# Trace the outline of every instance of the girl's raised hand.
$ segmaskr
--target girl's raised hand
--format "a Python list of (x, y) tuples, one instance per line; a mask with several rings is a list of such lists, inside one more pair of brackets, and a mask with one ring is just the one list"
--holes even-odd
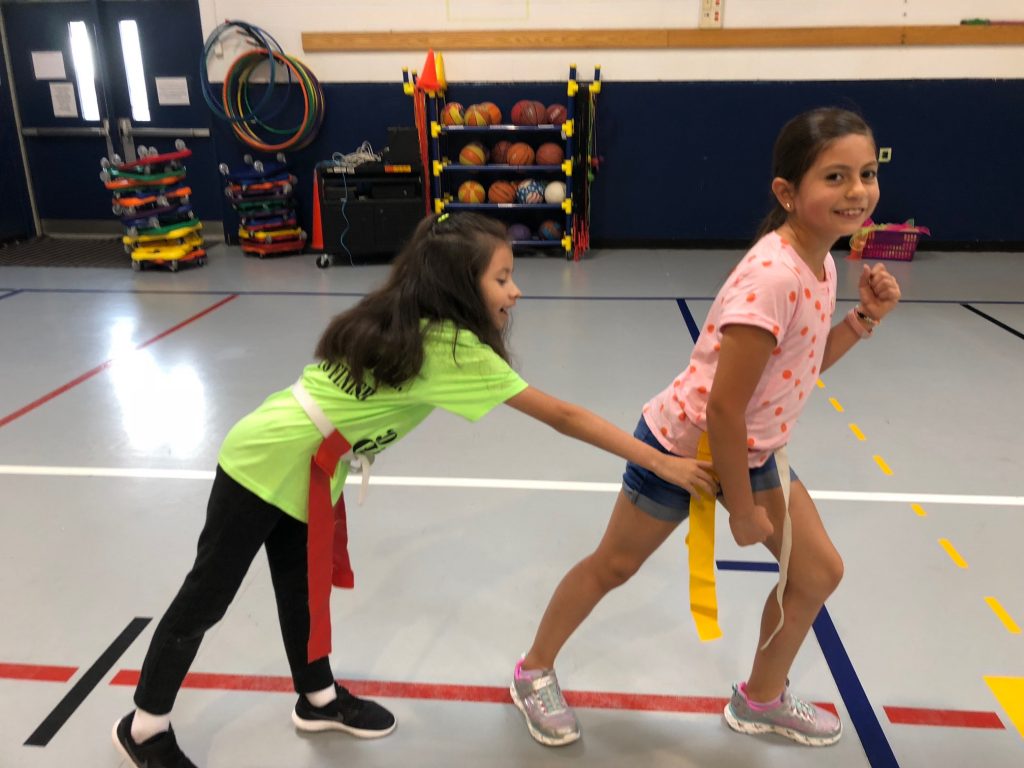
[(900, 288), (896, 280), (880, 262), (871, 266), (864, 264), (860, 277), (859, 286), (860, 303), (865, 313), (876, 320), (880, 320), (894, 308), (899, 301), (901, 296)]

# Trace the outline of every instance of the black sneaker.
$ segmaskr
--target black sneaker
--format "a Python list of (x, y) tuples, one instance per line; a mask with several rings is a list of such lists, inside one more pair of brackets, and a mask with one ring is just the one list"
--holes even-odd
[(330, 730), (341, 730), (360, 738), (379, 738), (389, 734), (396, 728), (396, 720), (393, 714), (375, 702), (355, 697), (345, 687), (335, 684), (338, 698), (324, 707), (318, 708), (312, 706), (305, 695), (300, 695), (292, 715), (293, 724), (300, 730), (310, 732), (318, 732)]
[(112, 734), (114, 745), (130, 763), (138, 768), (198, 768), (184, 753), (178, 746), (172, 729), (154, 736), (140, 744), (135, 742), (131, 735), (131, 727), (134, 715), (134, 710), (115, 723)]

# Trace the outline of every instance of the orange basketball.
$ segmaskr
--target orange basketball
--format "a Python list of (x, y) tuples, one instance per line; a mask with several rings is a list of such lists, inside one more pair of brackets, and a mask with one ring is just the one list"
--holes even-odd
[(507, 155), (511, 142), (504, 140), (500, 140), (493, 145), (490, 155), (491, 162), (497, 164), (503, 164), (507, 163)]
[(537, 102), (532, 100), (520, 100), (513, 105), (511, 112), (511, 117), (513, 125), (528, 126), (534, 126), (538, 124), (544, 115), (544, 107)]
[(533, 164), (535, 155), (534, 150), (527, 144), (523, 142), (516, 142), (509, 147), (507, 154), (507, 163), (513, 165), (529, 165)]
[(485, 126), (489, 124), (490, 120), (489, 112), (481, 105), (475, 104), (470, 106), (465, 110), (464, 121), (465, 125), (470, 126)]
[(441, 111), (440, 120), (443, 125), (464, 125), (464, 110), (462, 105), (457, 102), (448, 102)]
[(489, 117), (489, 123), (493, 125), (499, 125), (502, 121), (502, 111), (492, 102), (482, 102), (479, 106), (483, 107), (487, 112)]
[(485, 192), (483, 186), (478, 182), (474, 180), (469, 180), (464, 182), (459, 186), (457, 194), (459, 201), (463, 203), (470, 203), (474, 204), (483, 203), (485, 198)]
[(516, 186), (508, 181), (500, 180), (492, 183), (488, 189), (487, 194), (487, 198), (490, 203), (501, 204), (514, 202), (516, 194)]
[(488, 157), (487, 151), (483, 145), (478, 142), (470, 142), (463, 147), (459, 153), (459, 163), (465, 165), (483, 165), (487, 163)]
[(538, 165), (560, 165), (564, 158), (564, 150), (559, 144), (552, 142), (545, 142), (538, 147), (535, 154), (535, 160)]
[(548, 106), (546, 110), (545, 122), (555, 125), (560, 125), (564, 124), (567, 118), (567, 111), (564, 105), (555, 103)]

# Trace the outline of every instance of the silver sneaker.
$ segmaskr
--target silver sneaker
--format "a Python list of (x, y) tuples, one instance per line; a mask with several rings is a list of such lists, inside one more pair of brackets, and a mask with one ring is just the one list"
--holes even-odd
[(778, 704), (768, 709), (756, 710), (751, 707), (739, 685), (734, 685), (732, 697), (724, 710), (725, 720), (733, 730), (749, 734), (776, 733), (808, 746), (828, 746), (838, 741), (842, 733), (842, 721), (830, 712), (815, 705), (792, 696), (787, 688)]
[(511, 698), (524, 716), (531, 736), (540, 743), (549, 746), (559, 746), (571, 743), (579, 739), (581, 735), (579, 723), (574, 713), (565, 700), (553, 669), (533, 670), (523, 670), (521, 658), (515, 668), (510, 689)]

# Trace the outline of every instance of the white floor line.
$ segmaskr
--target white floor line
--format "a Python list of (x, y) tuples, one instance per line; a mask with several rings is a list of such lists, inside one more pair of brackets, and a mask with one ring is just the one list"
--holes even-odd
[[(619, 489), (620, 483), (526, 480), (519, 479), (394, 476), (373, 475), (370, 481), (371, 485), (388, 486), (492, 489), (497, 490), (533, 490), (614, 493)], [(987, 506), (1024, 506), (1024, 496), (969, 495), (961, 494), (857, 492), (858, 491), (810, 490), (810, 495), (817, 500), (880, 503), (908, 503)], [(203, 470), (99, 467), (35, 466), (24, 465), (0, 465), (0, 475), (25, 476), (133, 478), (175, 480), (213, 480), (214, 471)], [(359, 485), (360, 477), (348, 477), (348, 485)]]

